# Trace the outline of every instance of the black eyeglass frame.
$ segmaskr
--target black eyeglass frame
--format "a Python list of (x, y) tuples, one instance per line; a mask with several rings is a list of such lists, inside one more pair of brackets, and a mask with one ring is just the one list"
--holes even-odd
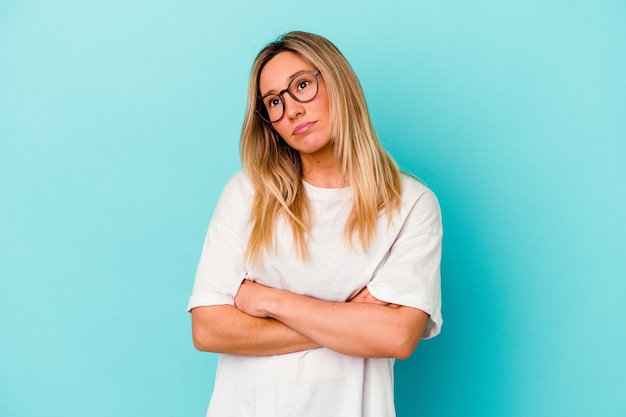
[[(311, 101), (315, 99), (319, 91), (319, 84), (318, 75), (322, 72), (319, 70), (315, 71), (303, 71), (296, 74), (289, 80), (288, 87), (282, 90), (276, 94), (267, 94), (264, 96), (258, 96), (258, 100), (257, 107), (254, 111), (254, 114), (258, 115), (263, 121), (270, 124), (275, 123), (279, 121), (284, 117), (286, 105), (282, 97), (285, 92), (289, 94), (295, 101), (302, 103), (306, 103)], [(315, 79), (316, 83), (316, 89), (315, 93), (311, 99), (307, 100), (300, 100), (291, 92), (289, 88), (291, 84), (295, 79), (304, 74), (308, 74), (312, 75)], [(264, 110), (266, 112), (265, 106), (263, 102), (263, 99), (271, 95), (275, 95), (279, 97), (282, 103), (283, 109), (281, 117), (274, 121), (269, 120), (269, 114), (267, 118), (263, 114)], [(263, 112), (258, 109), (263, 107)]]

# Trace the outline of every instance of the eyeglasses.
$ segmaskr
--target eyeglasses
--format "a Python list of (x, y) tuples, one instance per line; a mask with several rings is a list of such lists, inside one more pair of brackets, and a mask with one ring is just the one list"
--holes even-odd
[(314, 99), (318, 93), (319, 85), (317, 76), (321, 73), (319, 70), (312, 72), (301, 72), (292, 77), (287, 88), (282, 90), (276, 94), (269, 94), (259, 98), (257, 108), (254, 112), (264, 121), (270, 123), (275, 123), (283, 118), (285, 106), (284, 101), (282, 97), (284, 93), (288, 93), (294, 100), (301, 103), (305, 103)]

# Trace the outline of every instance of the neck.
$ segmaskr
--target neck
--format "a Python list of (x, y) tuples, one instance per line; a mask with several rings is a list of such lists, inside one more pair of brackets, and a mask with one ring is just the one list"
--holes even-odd
[(331, 147), (329, 152), (320, 152), (313, 154), (300, 154), (303, 170), (303, 180), (314, 186), (325, 188), (342, 188), (347, 186), (347, 182), (336, 163)]

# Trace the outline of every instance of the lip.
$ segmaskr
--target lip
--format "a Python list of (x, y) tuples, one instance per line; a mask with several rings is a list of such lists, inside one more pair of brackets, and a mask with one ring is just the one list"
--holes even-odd
[(295, 127), (293, 131), (293, 135), (299, 135), (305, 133), (310, 130), (315, 123), (316, 122), (305, 122)]

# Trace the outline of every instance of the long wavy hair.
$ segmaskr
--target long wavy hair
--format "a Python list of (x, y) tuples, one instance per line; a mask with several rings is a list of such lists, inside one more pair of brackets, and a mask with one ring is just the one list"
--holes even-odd
[(318, 35), (294, 30), (282, 36), (262, 49), (257, 56), (253, 64), (250, 77), (246, 113), (241, 134), (240, 151), (243, 168), (252, 182), (255, 192), (249, 218), (251, 233), (246, 252), (246, 259), (252, 262), (259, 261), (265, 250), (275, 248), (275, 221), (282, 216), (290, 224), (297, 253), (304, 260), (307, 256), (307, 239), (310, 229), (310, 206), (302, 182), (302, 166), (299, 153), (288, 145), (269, 123), (264, 122), (255, 113), (260, 95), (259, 82), (260, 74), (266, 64), (279, 53), (288, 51), (296, 54), (319, 70), (327, 88), (331, 121), (333, 150), (337, 165), (353, 192), (353, 206), (345, 227), (345, 235), (348, 243), (352, 246), (356, 237), (363, 249), (368, 248), (375, 236), (378, 215), (383, 211), (391, 221), (391, 214), (399, 208), (401, 195), (400, 172), (395, 162), (383, 148), (374, 130), (360, 83), (350, 65), (333, 43)]

